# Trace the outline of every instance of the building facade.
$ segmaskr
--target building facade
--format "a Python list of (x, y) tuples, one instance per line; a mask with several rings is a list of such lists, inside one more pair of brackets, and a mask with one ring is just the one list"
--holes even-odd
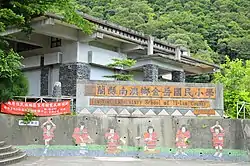
[(28, 38), (19, 28), (10, 28), (5, 32), (0, 34), (2, 36), (11, 34), (14, 38), (9, 39), (10, 43), (14, 49), (24, 57), (23, 62), (23, 70), (29, 81), (29, 96), (51, 96), (53, 87), (56, 82), (61, 82), (63, 96), (77, 96), (78, 86), (77, 82), (85, 80), (96, 81), (112, 81), (112, 79), (104, 77), (116, 73), (117, 69), (108, 68), (107, 65), (113, 62), (112, 59), (116, 58), (121, 59), (131, 58), (137, 61), (136, 65), (130, 68), (126, 69), (132, 72), (136, 81), (141, 81), (156, 82), (160, 81), (185, 82), (185, 76), (191, 74), (199, 74), (208, 72), (212, 72), (220, 67), (215, 65), (195, 59), (190, 57), (188, 50), (157, 39), (111, 23), (86, 15), (82, 16), (91, 22), (97, 27), (93, 34), (89, 35), (84, 34), (79, 28), (64, 22), (62, 17), (52, 14), (47, 15), (34, 19), (31, 26), (34, 30)]

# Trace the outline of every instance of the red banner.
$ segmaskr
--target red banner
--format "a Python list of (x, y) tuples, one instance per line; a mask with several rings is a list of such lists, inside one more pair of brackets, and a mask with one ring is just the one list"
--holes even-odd
[(70, 113), (70, 101), (54, 102), (41, 103), (37, 102), (38, 103), (32, 102), (26, 102), (14, 101), (10, 101), (1, 105), (1, 111), (2, 113), (18, 115), (24, 115), (26, 111), (30, 111), (34, 113), (35, 113), (36, 116), (47, 116), (58, 115), (63, 114)]

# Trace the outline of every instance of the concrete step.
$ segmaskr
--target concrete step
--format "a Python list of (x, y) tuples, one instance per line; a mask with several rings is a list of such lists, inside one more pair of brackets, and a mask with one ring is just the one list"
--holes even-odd
[(0, 154), (0, 160), (3, 159), (10, 157), (13, 157), (18, 155), (22, 152), (18, 149), (10, 149), (12, 150), (7, 152), (1, 153)]
[(0, 141), (0, 147), (4, 146), (5, 145), (5, 141)]
[(9, 157), (4, 159), (0, 159), (0, 164), (1, 166), (13, 164), (19, 162), (23, 160), (27, 157), (26, 153), (21, 153), (18, 155), (13, 157)]
[(0, 148), (0, 153), (3, 153), (8, 152), (12, 150), (12, 146), (10, 145), (5, 145), (1, 147)]

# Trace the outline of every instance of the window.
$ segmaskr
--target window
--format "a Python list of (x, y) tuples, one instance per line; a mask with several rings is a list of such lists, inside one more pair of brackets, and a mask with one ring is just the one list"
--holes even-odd
[(61, 45), (61, 39), (57, 38), (51, 37), (51, 48), (60, 47)]
[(13, 48), (15, 50), (13, 51), (20, 52), (27, 51), (41, 48), (43, 47), (38, 46), (25, 43), (15, 41), (9, 40), (7, 40), (9, 44), (9, 48)]
[(18, 41), (17, 45), (17, 49), (16, 47), (17, 52), (20, 52), (32, 50), (41, 48), (43, 47), (28, 44), (24, 43), (19, 43)]

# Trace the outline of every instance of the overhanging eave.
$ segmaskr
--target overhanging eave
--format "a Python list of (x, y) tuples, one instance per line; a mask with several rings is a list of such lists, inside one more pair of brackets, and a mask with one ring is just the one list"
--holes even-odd
[[(182, 68), (185, 72), (186, 71), (190, 73), (199, 74), (205, 73), (212, 72), (219, 66), (208, 64), (209, 63), (204, 63), (201, 61), (197, 60), (192, 61), (192, 59), (191, 59), (188, 61), (180, 59), (176, 59), (174, 56), (168, 55), (156, 54), (152, 54), (154, 55), (147, 55), (141, 56), (135, 59), (136, 60), (139, 62), (145, 62), (152, 60), (155, 60), (166, 64), (166, 66), (170, 64), (173, 66), (177, 66)], [(142, 64), (144, 63), (140, 63)]]
[[(41, 17), (39, 17), (32, 21), (31, 26), (33, 29), (47, 25), (53, 25), (55, 24), (55, 20), (51, 18)], [(6, 36), (16, 33), (20, 32), (23, 30), (20, 28), (14, 27), (10, 27), (5, 31), (0, 33), (0, 36)]]

